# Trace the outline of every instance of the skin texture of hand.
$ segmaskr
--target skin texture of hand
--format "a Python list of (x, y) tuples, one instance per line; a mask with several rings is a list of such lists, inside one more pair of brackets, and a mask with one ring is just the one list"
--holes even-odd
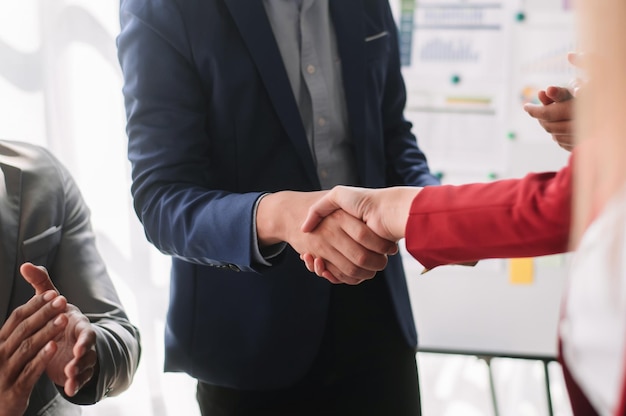
[(0, 416), (9, 416), (22, 415), (26, 410), (33, 387), (57, 352), (58, 347), (54, 339), (63, 332), (68, 323), (68, 319), (63, 312), (67, 305), (65, 298), (57, 295), (56, 291), (49, 290), (36, 295), (26, 303), (13, 311), (0, 330)]
[[(46, 370), (47, 375), (56, 385), (63, 386), (66, 395), (73, 396), (93, 377), (97, 370), (96, 335), (87, 317), (75, 306), (71, 304), (67, 304), (64, 311), (64, 315), (67, 319), (67, 324), (64, 331), (58, 334), (54, 340), (57, 346), (57, 351), (47, 365)], [(30, 263), (24, 263), (19, 270), (23, 276), (33, 287), (37, 294), (51, 290), (56, 291), (45, 268), (36, 266)]]
[[(524, 105), (524, 109), (532, 117), (538, 120), (539, 124), (549, 133), (551, 134), (554, 141), (565, 150), (571, 151), (575, 147), (574, 126), (574, 98), (580, 88), (584, 85), (584, 81), (577, 79), (570, 88), (551, 86), (539, 92), (538, 97), (542, 104), (533, 104), (529, 103)], [(582, 54), (576, 53), (570, 53), (567, 58), (571, 64), (577, 67), (581, 67), (583, 59)]]
[[(344, 212), (364, 222), (369, 228), (383, 239), (396, 242), (404, 237), (406, 224), (412, 201), (422, 188), (414, 187), (395, 187), (380, 189), (371, 189), (341, 186), (337, 186), (317, 202), (310, 208), (306, 219), (302, 225), (302, 231), (307, 233), (314, 232), (322, 221), (326, 221), (326, 218), (340, 212)], [(309, 271), (315, 272), (319, 276), (331, 280), (336, 277), (330, 268), (326, 266), (327, 262), (323, 256), (318, 256), (313, 253), (302, 253), (301, 257)]]
[(376, 272), (386, 268), (388, 254), (394, 254), (398, 251), (396, 243), (380, 237), (371, 230), (360, 220), (340, 210), (327, 214), (324, 219), (319, 221), (314, 231), (302, 232), (301, 226), (310, 208), (326, 192), (299, 192), (283, 191), (265, 196), (259, 203), (257, 213), (257, 236), (262, 247), (285, 241), (300, 254), (309, 253), (317, 257), (326, 259), (328, 269), (333, 277), (328, 280), (334, 283), (356, 284), (375, 276)]

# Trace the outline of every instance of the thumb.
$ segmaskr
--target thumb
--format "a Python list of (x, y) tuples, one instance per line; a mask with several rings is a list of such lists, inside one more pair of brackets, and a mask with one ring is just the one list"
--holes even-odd
[(58, 293), (58, 291), (52, 282), (45, 267), (41, 266), (36, 266), (33, 264), (28, 262), (20, 265), (20, 272), (24, 278), (35, 290), (36, 294), (40, 294), (44, 292), (49, 290), (53, 290)]
[(329, 193), (315, 203), (310, 207), (306, 218), (303, 223), (301, 227), (301, 232), (309, 232), (313, 231), (322, 220), (327, 216), (339, 209), (341, 209), (341, 207), (337, 205), (335, 201), (329, 198)]

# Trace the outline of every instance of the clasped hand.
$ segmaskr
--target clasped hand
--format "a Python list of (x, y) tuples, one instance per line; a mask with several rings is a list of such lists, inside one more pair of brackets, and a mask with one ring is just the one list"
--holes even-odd
[(257, 213), (257, 234), (262, 247), (285, 241), (302, 256), (307, 253), (325, 260), (328, 273), (323, 276), (333, 283), (357, 284), (374, 276), (376, 272), (385, 269), (387, 262), (387, 256), (398, 251), (396, 242), (378, 235), (359, 219), (342, 210), (335, 210), (324, 215), (324, 220), (318, 222), (315, 227), (304, 232), (301, 228), (311, 206), (327, 192), (301, 192), (283, 191), (265, 196), (259, 203)]
[[(406, 223), (412, 202), (421, 189), (417, 187), (397, 187), (381, 189), (371, 189), (342, 186), (337, 186), (310, 207), (307, 217), (302, 225), (301, 230), (306, 233), (314, 232), (331, 217), (340, 213), (360, 221), (364, 224), (379, 237), (396, 245), (399, 240), (404, 237)], [(301, 254), (301, 258), (304, 262), (308, 270), (334, 283), (346, 283), (329, 268), (329, 259), (309, 252)]]
[(284, 191), (268, 195), (260, 201), (257, 212), (257, 233), (261, 245), (270, 245), (283, 241), (288, 243), (297, 251), (309, 270), (333, 283), (357, 284), (372, 277), (387, 266), (388, 256), (398, 252), (397, 241), (404, 236), (404, 228), (412, 200), (421, 188), (401, 187), (374, 190), (370, 189), (339, 186), (330, 191), (312, 192), (298, 192)]
[(76, 306), (69, 304), (65, 298), (60, 295), (52, 283), (45, 268), (26, 263), (19, 268), (23, 276), (35, 289), (35, 295), (25, 304), (15, 309), (0, 329), (0, 401), (2, 405), (0, 415), (21, 415), (26, 410), (33, 387), (44, 371), (55, 384), (63, 387), (66, 395), (73, 396), (92, 378), (97, 368), (96, 335), (89, 321)]

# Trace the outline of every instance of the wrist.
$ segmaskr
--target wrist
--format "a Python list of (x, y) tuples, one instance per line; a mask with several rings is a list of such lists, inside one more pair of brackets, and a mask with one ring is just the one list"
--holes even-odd
[(386, 199), (391, 206), (387, 210), (389, 217), (388, 227), (390, 233), (396, 241), (405, 238), (406, 226), (413, 201), (422, 188), (412, 187), (398, 187), (393, 189), (393, 193), (388, 197)]
[(276, 213), (280, 213), (280, 208), (284, 203), (284, 192), (278, 192), (265, 195), (259, 202), (256, 214), (256, 222), (257, 236), (259, 247), (265, 247), (277, 244), (283, 241), (282, 236), (282, 231), (283, 225)]

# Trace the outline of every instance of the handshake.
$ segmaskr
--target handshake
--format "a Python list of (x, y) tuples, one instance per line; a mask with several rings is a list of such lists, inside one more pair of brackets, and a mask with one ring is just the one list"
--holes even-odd
[(334, 283), (358, 284), (372, 277), (387, 266), (387, 256), (398, 253), (397, 241), (404, 237), (406, 224), (412, 202), (422, 188), (414, 187), (399, 187), (376, 189), (338, 186), (329, 191), (309, 192), (284, 191), (268, 195), (261, 199), (257, 212), (257, 233), (261, 247), (284, 242), (289, 243), (300, 255), (308, 270)]

